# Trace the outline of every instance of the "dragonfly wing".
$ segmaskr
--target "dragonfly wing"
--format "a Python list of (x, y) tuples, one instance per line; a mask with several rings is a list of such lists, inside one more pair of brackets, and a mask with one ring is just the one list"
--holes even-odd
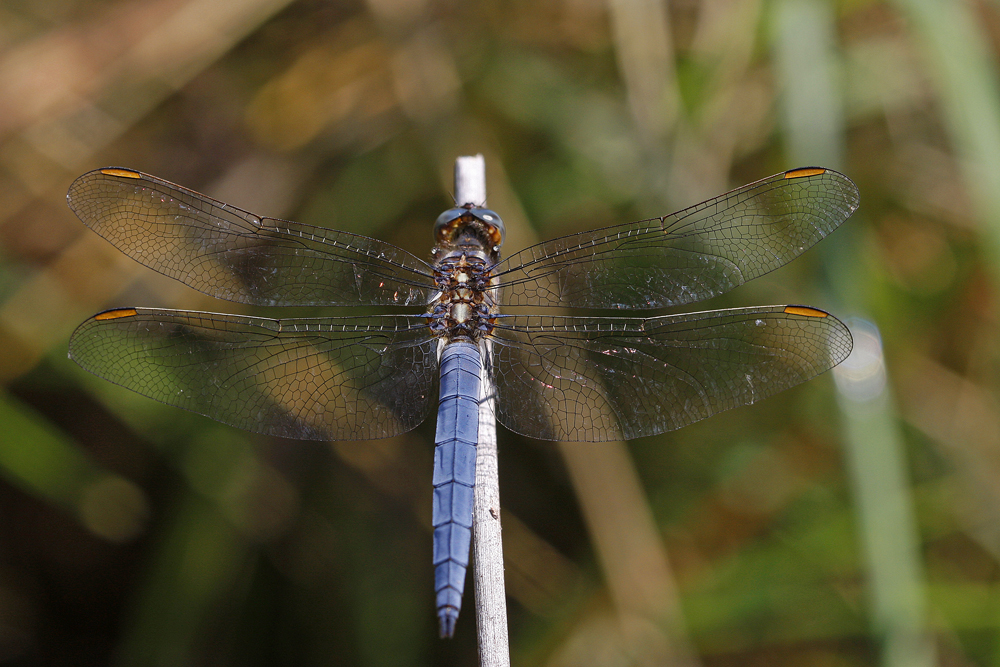
[(161, 402), (196, 412), (246, 430), (289, 438), (346, 440), (381, 438), (403, 433), (422, 423), (436, 404), (437, 366), (437, 340), (430, 337), (423, 318), (402, 316), (317, 318), (280, 320), (210, 313), (138, 308), (107, 311), (90, 318), (78, 327), (70, 340), (70, 357), (87, 370), (103, 378)]
[(509, 306), (549, 306), (626, 309), (650, 309), (690, 303), (718, 295), (786, 264), (837, 228), (859, 205), (858, 187), (843, 174), (823, 168), (806, 168), (780, 173), (671, 215), (572, 235), (530, 247), (502, 261), (493, 272), (500, 277), (499, 302)]
[(853, 346), (847, 326), (821, 310), (797, 306), (772, 306), (643, 318), (502, 316), (492, 334), (493, 352), (491, 371), (497, 391), (497, 418), (508, 430), (545, 440), (600, 441), (637, 438), (673, 430), (732, 408), (753, 403), (811, 378), (843, 361)]
[(72, 183), (67, 196), (69, 206), (85, 224), (134, 260), (211, 296), (254, 305), (422, 305), (428, 303), (436, 292), (431, 268), (418, 258), (395, 246), (372, 238), (259, 216), (158, 178), (134, 170), (111, 168), (88, 172)]

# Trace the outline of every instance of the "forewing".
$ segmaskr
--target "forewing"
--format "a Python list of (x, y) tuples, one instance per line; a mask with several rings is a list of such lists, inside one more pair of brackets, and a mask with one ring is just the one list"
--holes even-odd
[(852, 349), (852, 337), (844, 324), (821, 310), (797, 306), (769, 306), (638, 319), (616, 318), (512, 316), (500, 318), (493, 334), (492, 376), (497, 390), (497, 420), (511, 431), (545, 440), (602, 441), (642, 437), (673, 430), (732, 408), (753, 403), (811, 378), (840, 363)]
[(221, 314), (138, 308), (107, 311), (91, 318), (79, 326), (70, 340), (70, 357), (91, 373), (156, 400), (196, 412), (245, 430), (290, 438), (345, 440), (382, 438), (408, 431), (423, 421), (436, 403), (437, 340), (430, 338), (423, 318), (400, 316), (299, 319), (279, 320)]
[(786, 264), (837, 228), (859, 205), (857, 186), (843, 174), (824, 168), (804, 168), (777, 174), (671, 215), (577, 234), (549, 241), (520, 251), (499, 264), (493, 272), (500, 278), (499, 301), (508, 306), (548, 306), (629, 309), (650, 309), (697, 302), (723, 293)]
[(371, 238), (278, 219), (261, 217), (152, 176), (128, 169), (110, 168), (85, 173), (72, 184), (66, 198), (71, 209), (88, 226), (134, 260), (211, 296), (238, 302), (259, 305), (422, 305), (428, 303), (435, 292), (431, 268), (424, 262), (396, 246)]

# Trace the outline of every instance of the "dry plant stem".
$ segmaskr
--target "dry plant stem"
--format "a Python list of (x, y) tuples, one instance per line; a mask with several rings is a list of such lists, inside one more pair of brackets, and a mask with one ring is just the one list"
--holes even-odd
[(484, 378), (480, 409), (480, 427), (477, 451), (476, 485), (474, 495), (474, 566), (473, 570), (480, 663), (482, 667), (509, 667), (510, 663), (500, 516), (496, 429), (492, 385)]
[(485, 160), (481, 154), (474, 156), (463, 156), (456, 159), (455, 168), (455, 197), (456, 205), (461, 206), (469, 203), (479, 206), (483, 206), (486, 198), (485, 175)]
[[(480, 667), (506, 667), (510, 665), (500, 517), (496, 430), (493, 394), (494, 390), (484, 368), (481, 386), (479, 437), (474, 498), (473, 534), (474, 564), (473, 570)], [(458, 206), (469, 202), (481, 207), (485, 202), (485, 162), (481, 155), (457, 158), (455, 168), (455, 196)], [(489, 360), (489, 342), (483, 352)]]

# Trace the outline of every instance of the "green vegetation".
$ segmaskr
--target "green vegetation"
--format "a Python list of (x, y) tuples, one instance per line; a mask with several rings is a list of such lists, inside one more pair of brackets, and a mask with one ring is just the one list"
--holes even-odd
[(91, 168), (115, 165), (140, 169), (261, 214), (376, 236), (426, 258), (434, 219), (450, 204), (452, 161), (462, 153), (486, 155), (489, 203), (507, 222), (507, 253), (543, 238), (667, 213), (784, 169), (819, 164), (846, 172), (861, 188), (861, 209), (840, 230), (790, 265), (692, 310), (778, 303), (807, 303), (852, 320), (861, 355), (833, 373), (759, 404), (628, 446), (537, 443), (500, 431), (500, 471), (513, 664), (521, 665), (662, 665), (673, 659), (708, 665), (1000, 665), (1000, 371), (1000, 4), (934, 0), (860, 1), (463, 3), (440, 0), (45, 1), (0, 3), (0, 603), (0, 655), (18, 665), (469, 665), (477, 662), (471, 585), (454, 641), (437, 640), (431, 563), (430, 494), (433, 422), (398, 438), (368, 443), (302, 443), (250, 435), (145, 399), (90, 376), (66, 358), (68, 335), (88, 315), (118, 305), (243, 312), (138, 266), (80, 224), (63, 202), (70, 181)]

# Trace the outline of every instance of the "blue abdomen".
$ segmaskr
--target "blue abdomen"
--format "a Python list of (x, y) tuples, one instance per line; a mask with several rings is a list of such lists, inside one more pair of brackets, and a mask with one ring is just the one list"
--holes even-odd
[(434, 488), (432, 519), (434, 530), (433, 560), (435, 567), (435, 585), (441, 637), (452, 636), (460, 608), (470, 551), (476, 460), (476, 446), (478, 441), (481, 356), (477, 346), (469, 342), (454, 342), (445, 347), (440, 360), (440, 397), (435, 444), (433, 484)]

